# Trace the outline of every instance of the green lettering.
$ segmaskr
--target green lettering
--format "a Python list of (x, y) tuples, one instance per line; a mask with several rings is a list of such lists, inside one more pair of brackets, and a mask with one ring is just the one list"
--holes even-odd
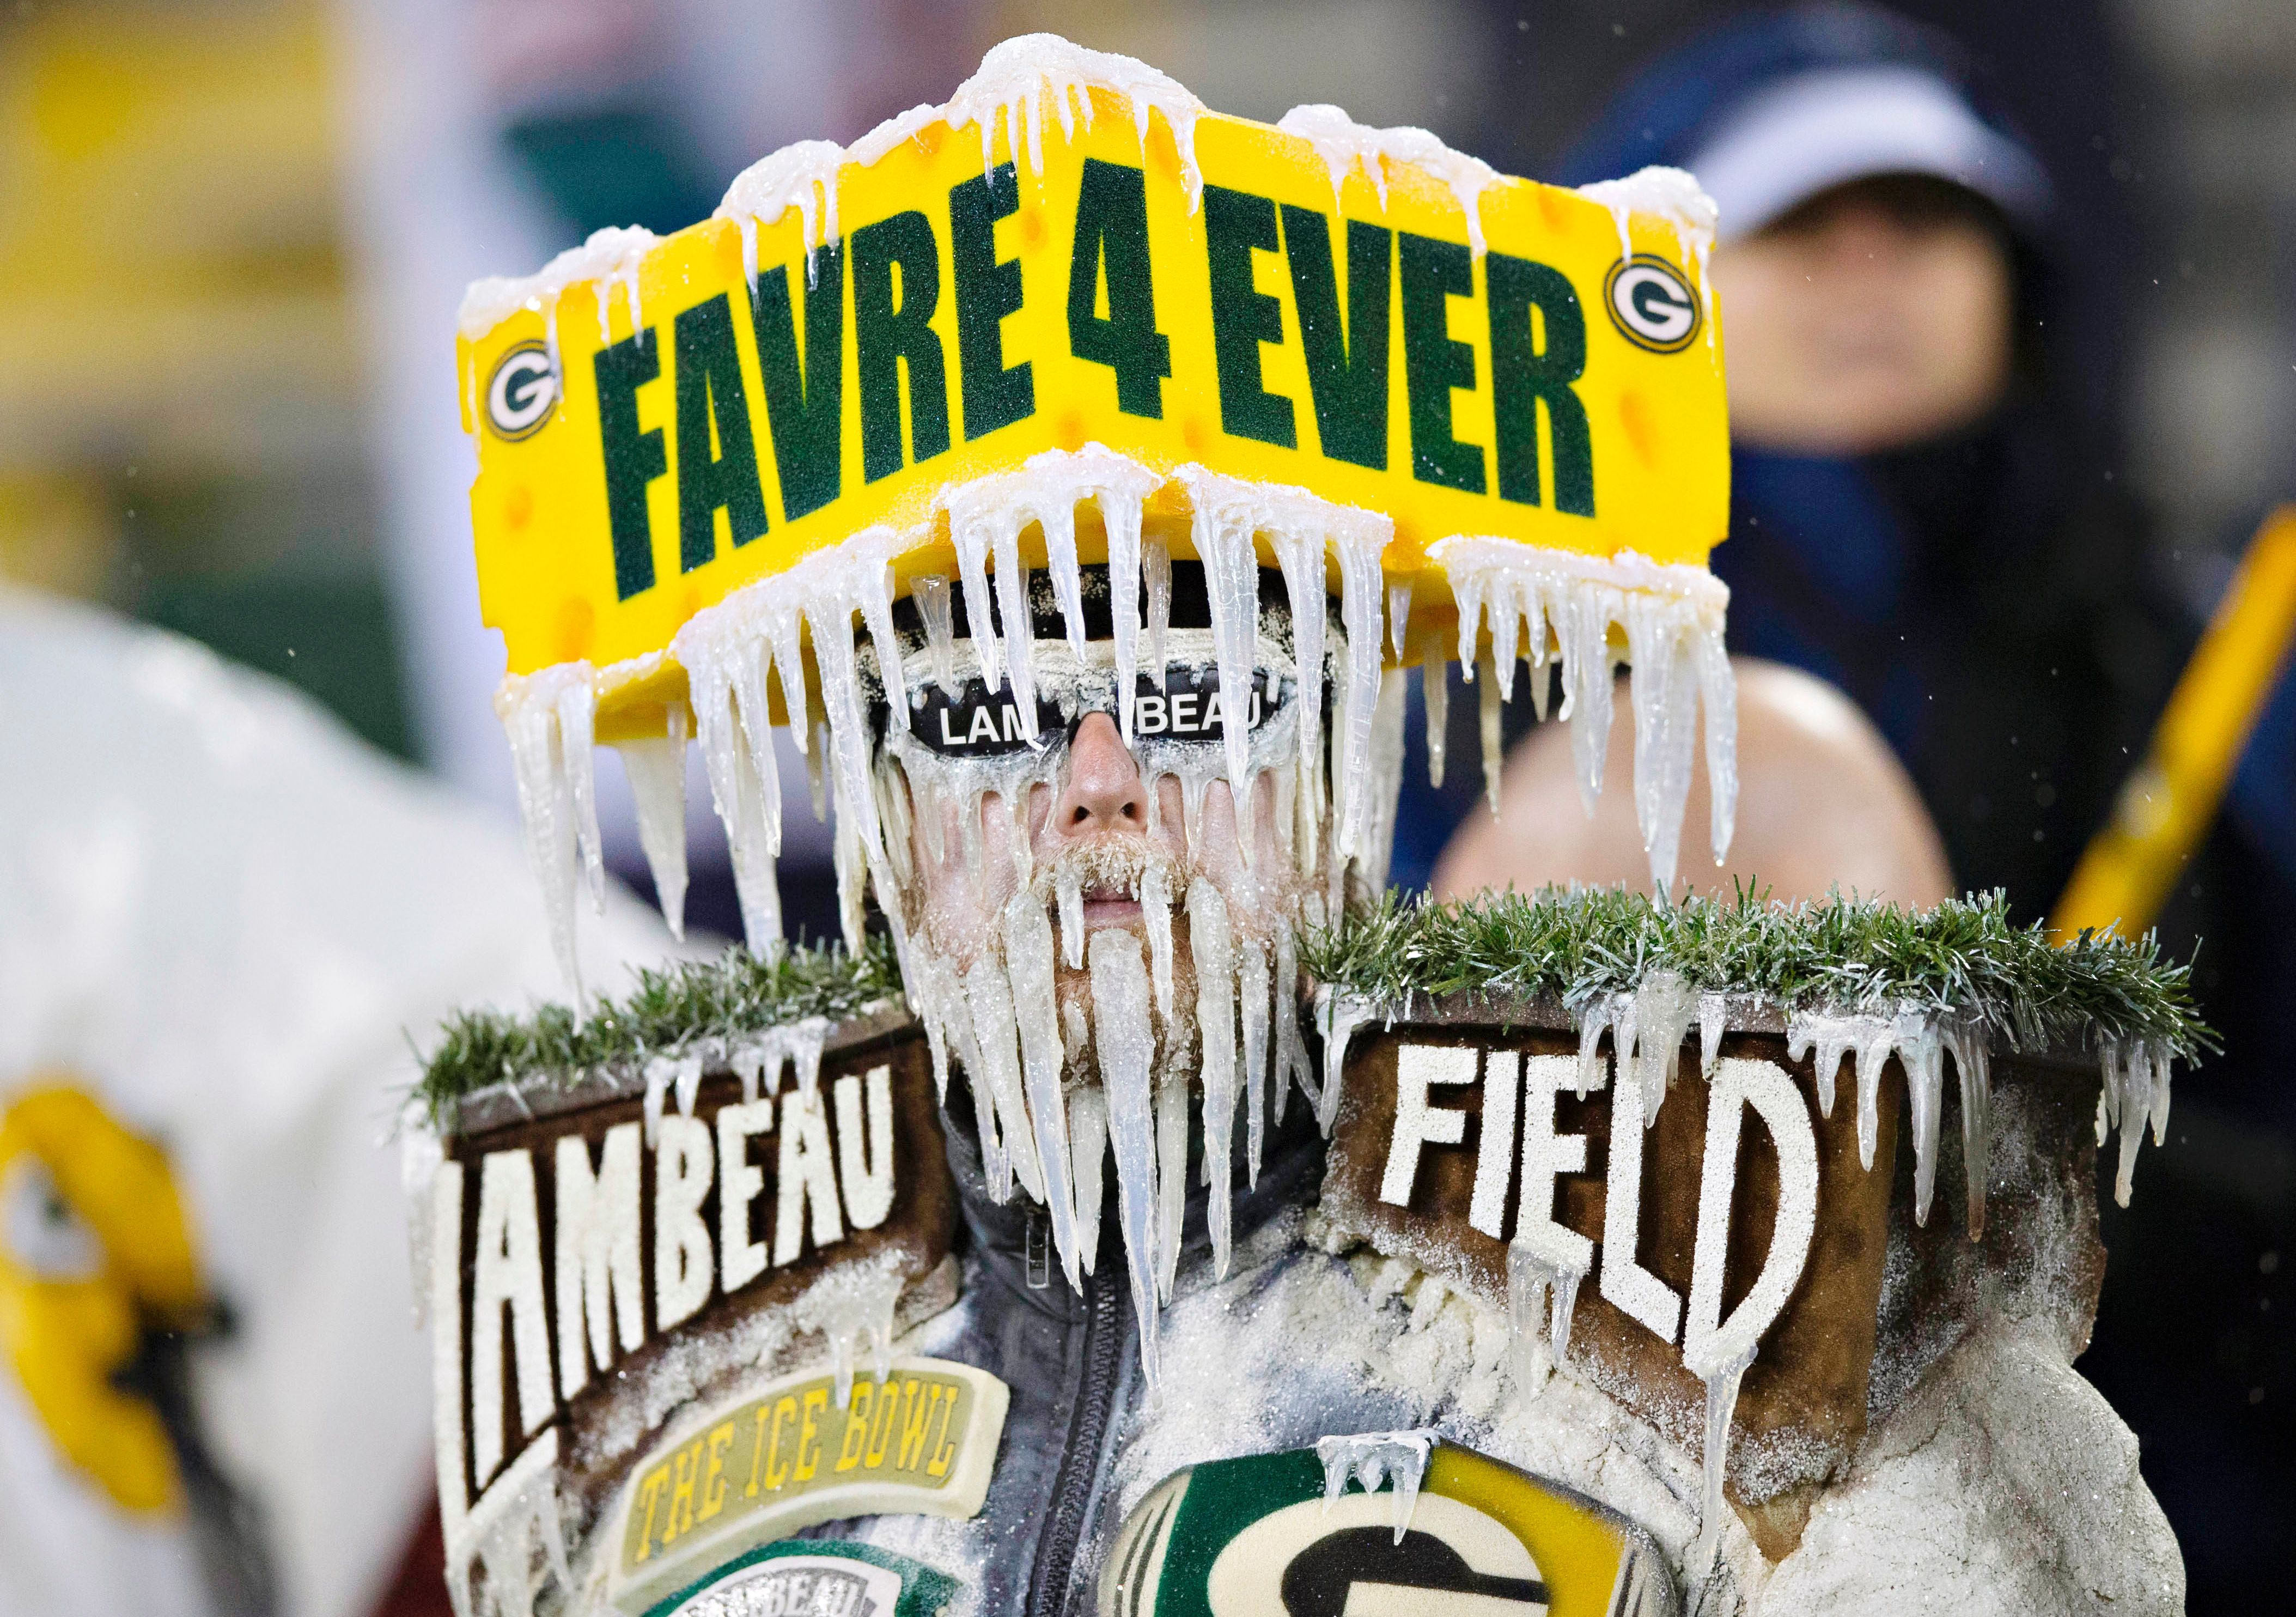
[(902, 469), (901, 372), (905, 363), (908, 374), (910, 460), (920, 463), (949, 448), (945, 357), (940, 339), (929, 324), (939, 303), (938, 244), (925, 214), (911, 209), (854, 232), (851, 250), (865, 481), (876, 480)]
[[(1147, 232), (1144, 170), (1087, 158), (1083, 168), (1071, 264), (1068, 308), (1071, 351), (1077, 357), (1110, 366), (1115, 372), (1119, 411), (1150, 418), (1162, 418), (1160, 383), (1172, 374), (1168, 339), (1157, 330)], [(1097, 313), (1104, 270), (1107, 316)]]
[[(1554, 477), (1554, 507), (1561, 512), (1591, 518), (1595, 513), (1591, 440), (1585, 407), (1570, 385), (1582, 376), (1587, 357), (1582, 307), (1569, 280), (1554, 268), (1542, 263), (1492, 252), (1485, 259), (1490, 323), (1497, 485), (1501, 498), (1529, 505), (1540, 504), (1542, 488), (1538, 450), (1538, 407), (1545, 406)], [(1543, 346), (1535, 345), (1531, 310), (1536, 308), (1543, 331)]]
[(648, 486), (668, 472), (661, 430), (639, 431), (636, 390), (660, 375), (659, 347), (649, 326), (597, 352), (594, 364), (599, 402), (602, 447), (618, 598), (625, 600), (652, 587), (655, 576), (647, 497)]
[(1322, 452), (1326, 456), (1379, 471), (1387, 467), (1392, 232), (1361, 221), (1348, 221), (1348, 308), (1343, 325), (1327, 215), (1286, 203), (1281, 209), (1283, 235)]
[(1007, 162), (984, 176), (957, 185), (950, 193), (950, 217), (964, 432), (969, 441), (1032, 415), (1035, 410), (1032, 370), (1029, 361), (1008, 368), (1004, 364), (1001, 321), (1023, 305), (1021, 267), (1018, 259), (999, 261), (996, 256), (995, 223), (1018, 212), (1019, 198), (1015, 166)]
[(1211, 310), (1223, 431), (1288, 448), (1297, 446), (1292, 401), (1264, 389), (1260, 344), (1282, 342), (1281, 303), (1254, 288), (1252, 251), (1279, 251), (1276, 210), (1271, 198), (1208, 185), (1203, 196)]
[(835, 499), (840, 492), (843, 357), (843, 250), (840, 242), (818, 247), (811, 256), (804, 303), (804, 350), (800, 356), (788, 269), (780, 266), (761, 273), (753, 295), (752, 320), (785, 520), (793, 521)]
[(1452, 390), (1475, 387), (1473, 349), (1448, 335), (1448, 298), (1472, 295), (1472, 262), (1467, 246), (1402, 232), (1399, 242), (1401, 295), (1414, 476), (1418, 480), (1480, 495), (1487, 488), (1481, 447), (1459, 442), (1452, 436)]
[(674, 339), (681, 570), (692, 571), (717, 555), (716, 513), (725, 510), (731, 543), (742, 546), (767, 530), (767, 517), (727, 295), (722, 293), (674, 316)]

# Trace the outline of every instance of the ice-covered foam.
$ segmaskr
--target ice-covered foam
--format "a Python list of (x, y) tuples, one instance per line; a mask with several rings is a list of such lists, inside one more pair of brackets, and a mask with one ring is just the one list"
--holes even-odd
[(1066, 137), (1072, 139), (1078, 119), (1089, 129), (1095, 115), (1090, 91), (1097, 87), (1126, 100), (1144, 155), (1152, 112), (1161, 114), (1175, 142), (1192, 210), (1201, 198), (1202, 181), (1194, 152), (1195, 126), (1205, 107), (1198, 98), (1168, 76), (1132, 58), (1079, 46), (1054, 34), (1037, 33), (1010, 38), (993, 47), (940, 111), (952, 131), (976, 125), (980, 130), (984, 169), (993, 165), (995, 137), (1002, 117), (1010, 150), (1017, 161), (1024, 147), (1030, 168), (1042, 172), (1045, 104), (1048, 100)]
[[(1677, 168), (1651, 165), (1628, 176), (1578, 186), (1578, 194), (1608, 209), (1618, 230), (1621, 259), (1630, 259), (1634, 252), (1630, 229), (1631, 217), (1638, 212), (1655, 218), (1674, 231), (1680, 251), (1693, 265), (1702, 297), (1710, 297), (1706, 269), (1718, 225), (1718, 209), (1693, 174)], [(1710, 318), (1707, 330), (1710, 344), (1714, 325)]]
[(904, 1287), (903, 1256), (898, 1250), (890, 1250), (832, 1266), (791, 1304), (791, 1319), (800, 1330), (823, 1334), (831, 1358), (838, 1408), (849, 1407), (858, 1353), (865, 1342), (871, 1352), (873, 1375), (881, 1383), (890, 1372), (896, 1310)]
[(1428, 551), (1448, 575), (1459, 612), (1458, 650), (1464, 677), (1472, 680), (1486, 624), (1498, 687), (1484, 687), (1486, 763), (1496, 799), (1496, 700), (1510, 699), (1518, 645), (1529, 666), (1534, 702), (1544, 701), (1549, 656), (1559, 661), (1582, 800), (1590, 813), (1601, 791), (1611, 726), (1614, 624), (1625, 638), (1636, 728), (1636, 810), (1655, 886), (1669, 891), (1675, 876), (1678, 835), (1698, 733), (1694, 708), (1703, 709), (1716, 860), (1724, 858), (1734, 825), (1736, 789), (1734, 679), (1723, 643), (1728, 589), (1702, 567), (1658, 564), (1628, 551), (1607, 559), (1542, 549), (1504, 539), (1462, 536), (1439, 540)]
[(839, 173), (848, 160), (845, 151), (832, 142), (808, 139), (783, 147), (747, 168), (733, 180), (713, 218), (734, 222), (742, 236), (745, 276), (754, 294), (758, 275), (757, 233), (758, 225), (775, 223), (793, 208), (800, 214), (810, 288), (814, 281), (816, 247), (838, 242), (837, 192)]
[(1448, 187), (1463, 210), (1471, 252), (1479, 259), (1486, 250), (1480, 214), (1481, 195), (1505, 182), (1500, 174), (1481, 160), (1453, 150), (1429, 131), (1413, 126), (1377, 129), (1357, 122), (1337, 105), (1312, 103), (1294, 107), (1277, 121), (1278, 129), (1308, 141), (1324, 160), (1331, 175), (1335, 210), (1339, 209), (1341, 187), (1349, 171), (1359, 165), (1375, 190), (1383, 210), (1387, 202), (1387, 181), (1383, 165), (1388, 161), (1415, 165), (1435, 176)]

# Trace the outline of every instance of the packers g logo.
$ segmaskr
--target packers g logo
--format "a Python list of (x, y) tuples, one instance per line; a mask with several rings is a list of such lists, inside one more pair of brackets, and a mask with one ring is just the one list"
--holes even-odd
[(1415, 1506), (1398, 1529), (1396, 1494), (1349, 1492), (1326, 1503), (1322, 1465), (1310, 1450), (1199, 1465), (1167, 1479), (1134, 1509), (1119, 1532), (1101, 1580), (1098, 1617), (1673, 1617), (1678, 1608), (1672, 1580), (1649, 1536), (1602, 1506), (1473, 1452), (1445, 1445), (1435, 1448)]
[(545, 426), (553, 414), (560, 392), (556, 372), (545, 344), (530, 341), (513, 345), (496, 364), (486, 389), (485, 413), (489, 428), (502, 439), (514, 441), (527, 438)]
[(1631, 342), (1652, 353), (1675, 353), (1689, 346), (1702, 327), (1702, 311), (1697, 293), (1673, 264), (1654, 255), (1637, 254), (1615, 263), (1605, 278), (1604, 302), (1615, 327)]

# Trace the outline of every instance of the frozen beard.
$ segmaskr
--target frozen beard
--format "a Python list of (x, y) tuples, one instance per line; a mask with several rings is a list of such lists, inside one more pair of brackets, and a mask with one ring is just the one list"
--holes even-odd
[[(1401, 679), (1390, 676), (1370, 716), (1375, 863), (1336, 850), (1331, 749), (1346, 732), (1346, 681), (1324, 677), (1345, 661), (1346, 636), (1335, 612), (1298, 635), (1281, 574), (1261, 571), (1249, 685), (1225, 691), (1201, 567), (1180, 562), (1150, 581), (1146, 652), (1123, 704), (1106, 568), (1081, 570), (1079, 612), (1062, 612), (1047, 575), (1031, 579), (1030, 678), (1020, 683), (995, 661), (1005, 626), (977, 640), (947, 581), (920, 578), (894, 616), (909, 698), (906, 726), (894, 719), (881, 681), (873, 695), (876, 784), (907, 941), (906, 969), (945, 1090), (951, 1059), (966, 1073), (990, 1193), (1002, 1201), (1018, 1188), (1043, 1206), (1071, 1285), (1095, 1263), (1107, 1157), (1114, 1153), (1119, 1218), (1149, 1375), (1154, 1375), (1157, 1309), (1174, 1285), (1189, 1177), (1190, 1107), (1200, 1110), (1215, 1265), (1227, 1264), (1235, 1147), (1256, 1181), (1264, 1140), (1296, 1080), (1319, 1110), (1324, 1103), (1299, 1030), (1298, 929), (1321, 922), (1349, 893), (1382, 888), (1401, 756)], [(1246, 768), (1231, 793), (1232, 743), (1241, 737)]]

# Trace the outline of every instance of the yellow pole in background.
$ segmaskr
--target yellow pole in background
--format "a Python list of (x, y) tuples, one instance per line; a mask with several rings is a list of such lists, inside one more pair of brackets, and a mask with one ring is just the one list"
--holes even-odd
[(2121, 936), (2139, 936), (2152, 924), (2175, 880), (2212, 821), (2242, 751), (2281, 672), (2296, 631), (2296, 505), (2284, 505), (2267, 519), (2246, 554), (2162, 714), (2143, 765), (2125, 782), (2112, 818), (2089, 842), (2050, 921), (2052, 935), (2059, 941), (2117, 923)]

